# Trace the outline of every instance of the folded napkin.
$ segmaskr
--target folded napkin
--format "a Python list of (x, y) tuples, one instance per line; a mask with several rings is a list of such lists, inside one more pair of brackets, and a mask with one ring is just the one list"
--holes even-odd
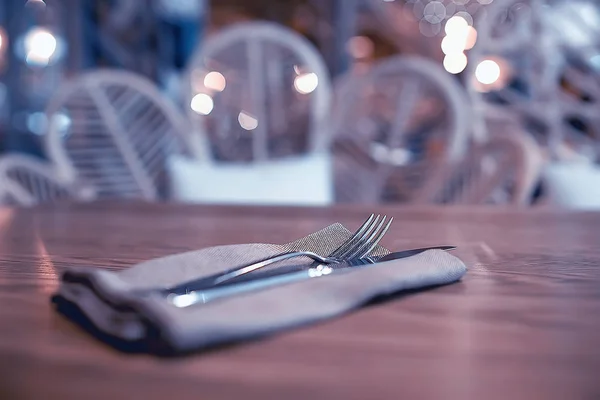
[[(438, 250), (431, 250), (412, 257), (359, 268), (348, 273), (331, 275), (256, 291), (186, 308), (177, 308), (159, 296), (147, 296), (137, 292), (146, 289), (167, 287), (284, 252), (302, 250), (327, 256), (352, 234), (340, 224), (335, 224), (287, 245), (261, 244), (246, 244), (213, 247), (146, 261), (126, 270), (115, 272), (94, 268), (72, 268), (62, 275), (58, 291), (52, 298), (58, 310), (103, 340), (122, 350), (160, 354), (177, 354), (261, 336), (334, 317), (348, 312), (363, 305), (376, 297), (406, 290), (451, 283), (460, 279), (467, 272), (463, 262), (449, 253)], [(304, 257), (279, 263), (273, 268), (289, 265), (309, 264), (313, 261)], [(390, 252), (379, 246), (372, 255), (383, 255)]]

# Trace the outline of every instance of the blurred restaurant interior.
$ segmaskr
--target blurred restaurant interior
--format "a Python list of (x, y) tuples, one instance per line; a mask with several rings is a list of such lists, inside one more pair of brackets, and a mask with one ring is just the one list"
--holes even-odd
[(13, 0), (0, 3), (0, 202), (25, 207), (47, 202), (115, 199), (223, 204), (312, 205), (347, 204), (478, 204), (531, 208), (600, 209), (600, 113), (596, 101), (600, 96), (600, 4), (590, 0), (112, 0)]
[(600, 105), (600, 0), (0, 0), (0, 339), (0, 400), (55, 399), (346, 399), (600, 399)]

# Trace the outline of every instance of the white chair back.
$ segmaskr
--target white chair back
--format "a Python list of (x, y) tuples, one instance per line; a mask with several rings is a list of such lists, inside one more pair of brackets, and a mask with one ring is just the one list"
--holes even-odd
[(211, 156), (207, 159), (193, 160), (177, 157), (171, 159), (171, 173), (177, 198), (188, 202), (261, 204), (326, 205), (332, 201), (332, 182), (329, 149), (330, 138), (329, 117), (331, 98), (331, 85), (326, 67), (319, 53), (305, 38), (282, 26), (264, 22), (249, 22), (226, 28), (207, 39), (193, 56), (187, 68), (185, 83), (187, 111), (194, 127), (204, 143), (209, 143)]
[(436, 185), (440, 175), (449, 163), (459, 160), (463, 156), (469, 140), (470, 129), (469, 112), (470, 104), (465, 92), (456, 80), (435, 63), (419, 57), (394, 56), (375, 66), (365, 75), (355, 80), (352, 91), (344, 84), (345, 94), (336, 105), (333, 124), (335, 136), (336, 180), (336, 195), (339, 201), (377, 202), (381, 201), (418, 202), (427, 195), (420, 193), (429, 185)]
[(92, 183), (96, 188), (98, 197), (139, 198), (155, 200), (166, 195), (167, 183), (166, 165), (169, 156), (176, 154), (186, 154), (192, 157), (200, 156), (202, 151), (191, 134), (188, 123), (169, 100), (158, 91), (154, 84), (142, 77), (129, 72), (108, 70), (98, 70), (83, 75), (63, 85), (47, 106), (47, 114), (50, 125), (45, 142), (47, 154), (56, 165), (59, 175), (70, 182), (79, 179)]
[(303, 37), (282, 26), (266, 22), (247, 22), (233, 25), (207, 38), (192, 57), (188, 65), (184, 86), (189, 117), (197, 131), (212, 144), (213, 158), (228, 161), (264, 161), (273, 157), (278, 150), (283, 154), (310, 152), (327, 152), (329, 147), (329, 117), (331, 98), (331, 84), (325, 64), (317, 50)]
[(95, 195), (93, 188), (68, 182), (60, 178), (53, 166), (26, 155), (10, 154), (0, 158), (0, 203), (5, 204), (24, 206), (33, 206), (37, 204), (45, 203), (68, 199), (83, 201), (94, 199)]
[(496, 205), (506, 205), (522, 207), (531, 205), (534, 190), (539, 182), (543, 162), (539, 148), (533, 139), (523, 134), (508, 134), (494, 136), (484, 143), (476, 143), (466, 159), (452, 168), (434, 201), (438, 203)]
[(436, 184), (428, 186), (423, 202), (437, 204), (478, 204), (524, 206), (531, 205), (534, 191), (539, 182), (544, 160), (541, 148), (527, 132), (523, 131), (518, 120), (511, 113), (488, 113), (485, 121), (489, 134), (480, 140), (472, 140), (469, 149), (461, 160), (447, 165)]

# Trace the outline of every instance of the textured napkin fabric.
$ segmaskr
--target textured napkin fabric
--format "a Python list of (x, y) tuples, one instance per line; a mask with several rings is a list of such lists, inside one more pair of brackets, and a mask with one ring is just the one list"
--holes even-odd
[[(176, 354), (260, 336), (337, 316), (359, 307), (376, 297), (401, 291), (451, 283), (460, 279), (467, 269), (461, 260), (444, 251), (431, 250), (412, 257), (359, 268), (349, 273), (335, 274), (230, 297), (213, 302), (182, 308), (175, 307), (159, 296), (140, 295), (139, 290), (154, 288), (164, 288), (291, 250), (304, 250), (327, 256), (352, 234), (340, 224), (334, 224), (320, 231), (286, 245), (260, 244), (246, 244), (213, 247), (146, 261), (126, 270), (115, 272), (94, 268), (73, 268), (62, 275), (58, 293), (52, 298), (58, 310), (103, 340), (123, 350), (167, 354)], [(305, 258), (297, 258), (269, 267), (275, 268), (287, 265), (310, 264), (312, 260)], [(371, 254), (378, 255), (388, 254), (389, 250), (379, 247)]]

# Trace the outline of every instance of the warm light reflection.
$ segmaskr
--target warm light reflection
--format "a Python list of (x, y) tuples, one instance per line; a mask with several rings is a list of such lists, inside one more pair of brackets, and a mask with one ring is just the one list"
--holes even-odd
[(40, 291), (47, 294), (54, 293), (58, 286), (58, 278), (56, 269), (44, 243), (38, 232), (35, 233), (36, 239), (36, 245), (40, 260), (36, 263), (39, 278), (36, 283), (38, 284)]
[(466, 68), (468, 60), (464, 53), (454, 54), (446, 55), (443, 62), (443, 65), (446, 71), (452, 74), (457, 74), (461, 72)]
[(211, 71), (205, 76), (204, 81), (204, 87), (220, 92), (224, 90), (226, 86), (226, 80), (224, 76), (219, 72), (215, 71)]
[(465, 50), (469, 50), (473, 48), (476, 43), (478, 34), (476, 29), (474, 27), (470, 26), (467, 28), (467, 32), (465, 40)]
[(441, 42), (441, 48), (444, 54), (446, 55), (460, 53), (464, 51), (464, 44), (462, 40), (458, 40), (452, 36), (445, 36)]
[(480, 92), (487, 92), (500, 90), (508, 84), (512, 76), (513, 72), (509, 63), (507, 63), (503, 58), (495, 57), (483, 60), (479, 62), (472, 77), (473, 83), (476, 90)]
[(241, 127), (246, 130), (253, 130), (257, 128), (258, 126), (258, 121), (256, 118), (244, 111), (241, 111), (238, 116), (238, 121)]
[(374, 45), (372, 41), (369, 37), (365, 36), (354, 36), (349, 40), (347, 45), (348, 51), (353, 57), (359, 59), (366, 58), (370, 57), (373, 53), (374, 49)]
[(176, 307), (180, 308), (184, 308), (189, 306), (195, 303), (197, 298), (197, 294), (193, 293), (187, 293), (189, 294), (177, 295), (173, 295), (170, 299), (171, 303)]
[(445, 70), (453, 74), (457, 74), (461, 72), (466, 68), (468, 61), (465, 51), (473, 48), (477, 40), (477, 32), (462, 15), (456, 14), (447, 21), (445, 27), (446, 36), (442, 39), (441, 48), (445, 56), (443, 63)]
[(214, 105), (213, 99), (209, 95), (202, 93), (197, 93), (192, 99), (190, 103), (191, 109), (197, 113), (202, 115), (206, 115), (210, 114), (213, 109)]
[(24, 43), (26, 58), (26, 62), (29, 64), (44, 66), (48, 64), (50, 59), (55, 52), (57, 47), (57, 40), (49, 31), (43, 28), (32, 28), (26, 35), (24, 39)]
[(4, 209), (0, 209), (0, 238), (2, 238), (5, 233), (9, 230), (11, 224), (15, 213), (13, 209), (9, 208), (2, 208)]
[(477, 33), (476, 29), (468, 25), (464, 30), (452, 30), (453, 33), (446, 36), (442, 39), (441, 46), (442, 51), (446, 54), (451, 54), (460, 53), (466, 50), (472, 49), (476, 43), (477, 37)]
[(298, 76), (294, 79), (294, 86), (297, 91), (302, 94), (307, 94), (313, 92), (317, 88), (318, 84), (318, 76), (314, 73), (306, 73)]
[(500, 77), (500, 67), (496, 61), (490, 60), (484, 60), (476, 67), (475, 74), (476, 78), (479, 82), (483, 84), (488, 85), (495, 83)]
[(449, 18), (445, 25), (445, 34), (450, 35), (463, 36), (465, 31), (468, 29), (469, 25), (466, 19), (460, 16), (456, 15), (450, 18)]

